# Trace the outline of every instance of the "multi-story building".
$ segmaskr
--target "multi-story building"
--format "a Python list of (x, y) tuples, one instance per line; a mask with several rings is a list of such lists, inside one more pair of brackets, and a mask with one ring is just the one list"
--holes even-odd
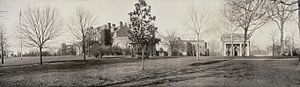
[[(89, 27), (86, 32), (87, 40), (95, 41), (97, 41), (101, 44), (105, 45), (106, 46), (116, 46), (122, 49), (133, 49), (133, 47), (135, 47), (128, 38), (129, 31), (130, 29), (130, 25), (126, 23), (120, 22), (118, 26), (116, 24), (112, 24), (110, 23), (96, 27)], [(150, 55), (154, 55), (156, 51), (155, 45), (152, 45), (148, 47), (150, 52)], [(76, 43), (76, 50), (77, 54), (82, 54), (81, 45), (80, 43)], [(90, 43), (87, 43), (87, 47), (89, 44)], [(107, 39), (112, 39), (110, 40), (105, 40)], [(112, 42), (107, 42), (110, 41)], [(90, 41), (86, 41), (88, 42)], [(79, 51), (81, 52), (78, 52)]]
[[(200, 41), (194, 40), (183, 40), (178, 37), (176, 37), (178, 38), (174, 41), (170, 43), (171, 47), (163, 44), (162, 45), (161, 43), (159, 48), (161, 48), (165, 51), (167, 51), (169, 56), (196, 56), (197, 52), (198, 52), (200, 52), (200, 56), (208, 56), (208, 54), (207, 43), (205, 41), (201, 40)], [(199, 48), (200, 50), (198, 51), (197, 48), (197, 44), (199, 44)]]
[(130, 40), (128, 38), (128, 33), (130, 29), (129, 25), (126, 24), (128, 23), (123, 24), (123, 22), (120, 22), (120, 25), (116, 27), (115, 28), (113, 32), (113, 38), (114, 40), (112, 45), (115, 46), (117, 46), (123, 49), (128, 49), (130, 46)]

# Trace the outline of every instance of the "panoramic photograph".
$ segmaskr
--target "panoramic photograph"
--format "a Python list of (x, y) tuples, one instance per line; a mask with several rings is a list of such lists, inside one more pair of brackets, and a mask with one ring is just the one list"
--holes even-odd
[(300, 87), (300, 0), (0, 0), (0, 87), (118, 87)]

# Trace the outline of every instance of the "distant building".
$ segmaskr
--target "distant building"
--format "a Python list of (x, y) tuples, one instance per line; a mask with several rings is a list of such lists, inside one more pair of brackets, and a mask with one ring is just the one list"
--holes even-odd
[(119, 26), (116, 26), (113, 32), (113, 37), (114, 41), (113, 42), (113, 46), (117, 46), (123, 49), (128, 49), (130, 45), (129, 42), (130, 44), (130, 40), (128, 38), (128, 33), (130, 29), (128, 24), (127, 26), (127, 23), (123, 24), (123, 22), (120, 22)]
[[(231, 34), (223, 34), (221, 38), (223, 49), (223, 56), (242, 56), (242, 48), (244, 41), (243, 43), (244, 39), (244, 34), (233, 34), (232, 37), (233, 47), (231, 47)], [(250, 41), (248, 40), (247, 39), (246, 44), (245, 56), (249, 56), (250, 54)]]
[[(200, 56), (209, 56), (209, 51), (207, 47), (207, 42), (206, 42), (203, 40), (198, 40), (200, 41), (196, 40), (188, 40), (195, 48), (196, 52), (201, 52), (200, 53)], [(199, 44), (199, 46), (200, 50), (198, 51), (197, 50), (197, 44)], [(194, 56), (196, 56), (196, 53), (194, 53)]]
[(78, 55), (82, 55), (83, 54), (82, 51), (82, 46), (81, 42), (77, 42), (72, 44), (73, 45), (73, 49), (75, 49), (75, 54)]
[[(129, 31), (130, 29), (130, 25), (126, 23), (120, 22), (119, 21), (119, 25), (114, 24), (110, 23), (105, 24), (97, 27), (89, 27), (86, 33), (87, 38), (89, 38), (86, 40), (96, 41), (97, 41), (101, 44), (103, 44), (106, 46), (116, 46), (121, 48), (122, 49), (134, 49), (132, 48), (134, 44), (130, 44), (131, 42), (128, 38)], [(76, 53), (77, 55), (81, 55), (82, 54), (81, 50), (82, 52), (81, 42), (77, 42), (79, 43), (74, 43), (75, 49), (76, 49)], [(154, 55), (156, 51), (155, 46), (154, 44), (153, 46), (149, 46), (150, 55)], [(111, 37), (111, 42), (107, 42), (110, 41), (105, 39), (110, 39)], [(90, 43), (87, 43), (87, 47), (88, 45)], [(88, 42), (90, 41), (86, 41)], [(88, 49), (87, 50), (88, 52)]]
[(200, 56), (208, 56), (208, 54), (207, 43), (205, 41), (201, 40), (199, 42), (200, 47), (200, 51), (197, 51), (197, 47), (198, 41), (196, 40), (183, 40), (178, 37), (177, 38), (177, 39), (170, 44), (174, 47), (172, 49), (168, 47), (168, 46), (161, 43), (159, 46), (165, 51), (167, 51), (169, 56), (196, 56), (196, 53), (199, 52), (200, 52)]
[[(112, 31), (116, 29), (116, 28), (115, 24), (107, 23), (107, 24), (96, 27), (92, 28), (94, 27), (89, 28), (87, 34), (86, 34), (88, 39), (92, 41), (97, 41), (102, 44), (105, 45), (110, 46), (112, 45), (113, 37), (112, 39), (113, 34), (113, 32)], [(105, 40), (107, 39), (111, 39), (112, 40)]]
[(171, 44), (173, 48), (168, 48), (167, 51), (170, 57), (171, 56), (192, 56), (195, 51), (195, 49), (193, 45), (193, 43), (192, 45), (189, 41), (183, 40), (178, 37), (177, 38), (177, 39), (171, 43), (169, 44)]
[[(69, 44), (63, 43), (62, 42), (61, 47), (58, 53), (62, 55), (76, 55), (77, 53), (76, 49), (76, 45), (73, 44)], [(78, 54), (80, 54), (79, 52)]]
[(103, 34), (101, 34), (103, 30), (103, 28), (104, 30), (106, 26), (100, 26), (95, 28), (93, 27), (89, 27), (87, 30), (86, 35), (88, 39), (88, 40), (97, 41), (101, 42), (102, 37), (101, 39), (102, 35)]

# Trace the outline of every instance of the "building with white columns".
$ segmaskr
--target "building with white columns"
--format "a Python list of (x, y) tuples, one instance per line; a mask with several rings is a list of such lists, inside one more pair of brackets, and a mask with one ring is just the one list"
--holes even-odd
[[(244, 36), (243, 35), (245, 34), (232, 34), (232, 37), (231, 34), (223, 34), (221, 38), (223, 50), (222, 52), (223, 56), (242, 56), (243, 48), (242, 50), (244, 40)], [(250, 54), (250, 41), (248, 40), (247, 39), (246, 44), (245, 56), (249, 56)]]

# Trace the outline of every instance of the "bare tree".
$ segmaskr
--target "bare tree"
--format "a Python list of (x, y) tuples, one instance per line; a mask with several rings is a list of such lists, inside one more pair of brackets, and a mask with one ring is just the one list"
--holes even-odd
[(229, 22), (242, 29), (243, 29), (244, 33), (244, 40), (242, 48), (243, 48), (242, 52), (242, 56), (245, 56), (246, 41), (249, 39), (250, 39), (254, 32), (268, 22), (267, 12), (273, 7), (269, 6), (270, 1), (266, 0), (226, 0), (225, 8), (223, 8), (227, 11), (225, 11), (225, 15), (228, 15)]
[(176, 42), (178, 35), (179, 34), (175, 31), (174, 30), (170, 31), (167, 31), (166, 35), (162, 36), (163, 41), (162, 39), (163, 46), (164, 45), (168, 46), (169, 50), (170, 48), (171, 54), (169, 55), (173, 56), (174, 51), (176, 47)]
[(238, 27), (234, 25), (230, 22), (232, 17), (230, 16), (233, 16), (232, 12), (227, 12), (224, 8), (222, 12), (223, 13), (221, 13), (224, 18), (224, 20), (222, 20), (223, 26), (225, 26), (224, 30), (225, 28), (225, 33), (229, 33), (230, 34), (231, 48), (230, 52), (231, 51), (230, 53), (232, 53), (229, 55), (233, 56), (234, 55), (233, 52), (234, 51), (233, 47), (234, 37), (233, 37), (235, 32), (238, 30)]
[[(1, 54), (2, 64), (4, 64), (4, 45), (5, 45), (7, 41), (5, 36), (6, 36), (5, 28), (4, 27), (1, 21), (0, 29), (1, 29), (0, 33), (0, 37), (1, 49)], [(8, 11), (4, 10), (1, 6), (0, 11), (0, 17), (4, 17), (3, 16), (2, 14)]]
[(220, 47), (219, 46), (220, 42), (219, 44), (218, 41), (214, 40), (210, 40), (212, 41), (208, 42), (209, 54), (211, 56), (218, 56), (219, 54)]
[(294, 53), (295, 45), (295, 39), (296, 31), (295, 30), (291, 30), (290, 32), (289, 30), (290, 40), (290, 46), (291, 56), (294, 56), (293, 51)]
[(54, 39), (55, 38), (59, 35), (59, 31), (61, 26), (59, 19), (59, 16), (57, 10), (49, 7), (44, 8), (36, 7), (29, 7), (22, 13), (24, 13), (22, 16), (22, 24), (19, 29), (19, 32), (22, 34), (25, 41), (27, 45), (39, 48), (40, 62), (41, 66), (43, 64), (42, 61), (42, 49), (46, 47), (47, 42)]
[[(290, 20), (293, 15), (293, 11), (290, 11), (294, 9), (294, 6), (292, 5), (287, 5), (275, 3), (273, 4), (275, 5), (272, 10), (268, 12), (271, 17), (271, 20), (275, 22), (277, 24), (278, 28), (280, 31), (280, 55), (284, 54), (283, 53), (284, 48), (283, 44), (285, 43), (283, 43), (284, 35), (284, 26), (287, 21)], [(290, 0), (282, 0), (286, 2)]]
[[(291, 6), (297, 5), (297, 7), (293, 7), (295, 8), (289, 10), (289, 11), (294, 12), (294, 11), (298, 11), (298, 28), (299, 32), (298, 30), (299, 34), (300, 34), (300, 0), (270, 0), (273, 1), (280, 3), (284, 5)], [(300, 35), (298, 36), (300, 37)]]
[(196, 9), (195, 7), (191, 7), (189, 11), (189, 17), (185, 24), (187, 28), (188, 29), (192, 31), (196, 34), (197, 38), (197, 51), (196, 55), (198, 60), (200, 60), (200, 37), (203, 30), (208, 19), (207, 20), (208, 16), (208, 11), (204, 9), (202, 10)]
[(6, 47), (8, 46), (7, 43), (6, 31), (3, 25), (1, 23), (0, 30), (0, 38), (1, 52), (2, 64), (4, 64), (4, 56)]
[(74, 16), (70, 18), (71, 25), (70, 23), (69, 28), (71, 30), (73, 34), (76, 38), (77, 40), (81, 41), (82, 47), (82, 51), (84, 60), (86, 60), (86, 44), (87, 44), (86, 40), (87, 38), (86, 33), (88, 32), (88, 28), (92, 27), (94, 24), (96, 20), (96, 17), (92, 15), (89, 11), (83, 8), (77, 8), (75, 11)]
[(272, 55), (275, 56), (275, 45), (276, 37), (278, 36), (278, 32), (274, 31), (271, 31), (270, 36), (271, 36), (272, 46)]

